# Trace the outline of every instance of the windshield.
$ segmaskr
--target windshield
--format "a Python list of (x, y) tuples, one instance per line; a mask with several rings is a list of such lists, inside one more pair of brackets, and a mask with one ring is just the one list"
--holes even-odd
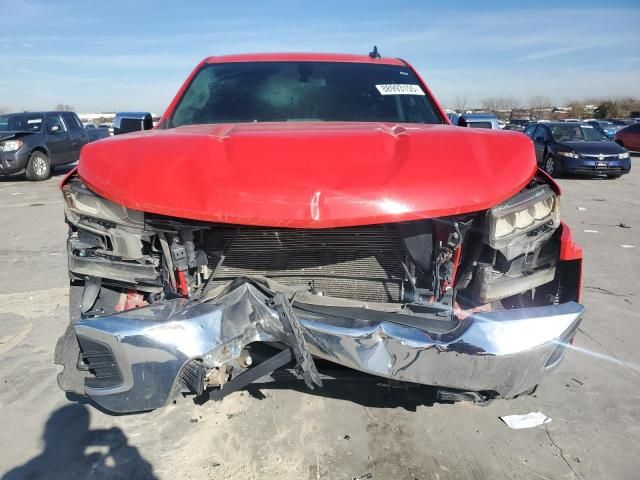
[(21, 131), (40, 132), (43, 121), (43, 115), (39, 114), (15, 114), (11, 115), (0, 115), (0, 131)]
[(551, 126), (552, 135), (558, 142), (577, 141), (608, 141), (607, 137), (605, 136), (599, 131), (592, 126), (588, 125), (570, 125), (557, 125)]
[(336, 62), (252, 62), (248, 63), (226, 63), (205, 65), (196, 75), (181, 98), (170, 120), (170, 126), (246, 122), (354, 121), (359, 122), (444, 123), (432, 100), (420, 85), (419, 81), (409, 68), (389, 65)]

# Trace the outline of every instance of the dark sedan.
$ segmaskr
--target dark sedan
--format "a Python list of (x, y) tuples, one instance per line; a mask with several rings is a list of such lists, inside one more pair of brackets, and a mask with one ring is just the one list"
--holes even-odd
[(605, 175), (611, 178), (616, 178), (629, 172), (631, 167), (629, 153), (626, 149), (611, 141), (597, 129), (590, 125), (578, 123), (571, 123), (549, 122), (529, 125), (524, 131), (534, 142), (538, 164), (542, 166), (547, 173), (555, 177), (567, 173), (595, 176)]

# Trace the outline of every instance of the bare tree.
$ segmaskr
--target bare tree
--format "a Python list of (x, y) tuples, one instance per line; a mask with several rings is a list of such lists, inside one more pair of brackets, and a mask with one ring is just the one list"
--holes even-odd
[(529, 107), (533, 109), (535, 108), (539, 109), (544, 108), (548, 108), (552, 106), (552, 102), (549, 97), (541, 95), (536, 95), (529, 98)]
[(466, 111), (466, 110), (468, 106), (468, 94), (461, 95), (457, 96), (456, 97), (453, 103), (453, 108), (457, 111), (462, 112)]
[(586, 108), (587, 102), (579, 100), (568, 100), (565, 104), (569, 109), (568, 115), (572, 118), (576, 118), (581, 119), (586, 116)]
[(482, 109), (487, 111), (490, 112), (495, 112), (497, 109), (497, 99), (494, 97), (486, 97), (481, 101), (481, 105)]
[(512, 97), (488, 97), (482, 100), (481, 105), (484, 110), (495, 112), (506, 112), (510, 111), (514, 108), (518, 107), (520, 103), (516, 98)]
[(533, 115), (538, 119), (544, 119), (550, 117), (551, 113), (552, 102), (550, 98), (542, 95), (537, 95), (529, 98), (529, 107)]
[(503, 111), (509, 111), (520, 106), (520, 102), (517, 98), (513, 97), (497, 97), (497, 109)]
[(73, 106), (59, 103), (59, 104), (56, 105), (55, 110), (58, 111), (73, 111), (75, 110)]
[(637, 114), (640, 110), (640, 99), (633, 97), (617, 97), (613, 98), (601, 99), (597, 104), (595, 115), (598, 118), (625, 118)]

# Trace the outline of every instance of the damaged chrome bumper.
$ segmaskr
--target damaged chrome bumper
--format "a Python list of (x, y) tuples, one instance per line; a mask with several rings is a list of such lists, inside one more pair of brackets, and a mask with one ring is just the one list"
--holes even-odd
[[(583, 306), (573, 302), (556, 305), (473, 314), (448, 333), (431, 333), (417, 325), (420, 317), (410, 316), (412, 326), (383, 318), (384, 314), (378, 312), (376, 320), (324, 315), (293, 306), (303, 328), (308, 349), (315, 356), (367, 373), (396, 380), (471, 391), (491, 391), (502, 397), (512, 397), (529, 390), (539, 383), (547, 371), (560, 361), (566, 344), (573, 337), (581, 320)], [(85, 354), (93, 355), (101, 362), (102, 374), (86, 379), (85, 392), (104, 408), (117, 412), (150, 410), (165, 405), (181, 387), (181, 371), (191, 359), (201, 359), (208, 369), (223, 365), (238, 357), (245, 346), (253, 342), (286, 342), (286, 335), (275, 311), (267, 305), (268, 295), (248, 282), (213, 301), (199, 302), (180, 299), (105, 317), (79, 321), (74, 329)]]

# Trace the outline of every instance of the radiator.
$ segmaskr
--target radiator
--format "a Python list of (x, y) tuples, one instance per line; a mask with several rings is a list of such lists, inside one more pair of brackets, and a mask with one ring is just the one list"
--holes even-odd
[(280, 229), (249, 227), (221, 227), (222, 232), (216, 228), (215, 235), (223, 240), (223, 256), (220, 262), (220, 253), (207, 252), (211, 266), (215, 269), (211, 283), (222, 284), (240, 276), (262, 275), (285, 285), (311, 287), (326, 296), (376, 302), (400, 302), (404, 271), (401, 263), (403, 252), (401, 239), (393, 228), (382, 226), (366, 226), (331, 229)]

